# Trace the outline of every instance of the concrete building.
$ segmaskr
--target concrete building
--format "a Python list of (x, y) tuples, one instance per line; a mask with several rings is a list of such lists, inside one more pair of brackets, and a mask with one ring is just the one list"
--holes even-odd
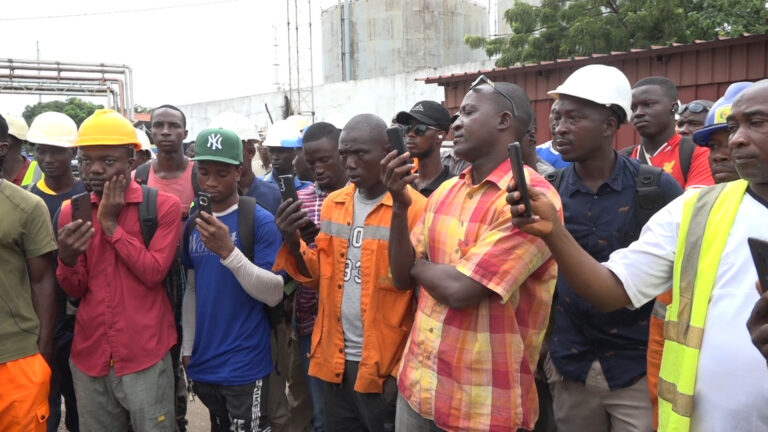
[(481, 61), (485, 59), (483, 50), (473, 50), (464, 44), (464, 35), (488, 35), (489, 16), (487, 8), (479, 2), (467, 0), (355, 0), (347, 2), (343, 1), (321, 12), (323, 69), (324, 83), (332, 83), (342, 81), (368, 79), (383, 76), (397, 75), (431, 67)]

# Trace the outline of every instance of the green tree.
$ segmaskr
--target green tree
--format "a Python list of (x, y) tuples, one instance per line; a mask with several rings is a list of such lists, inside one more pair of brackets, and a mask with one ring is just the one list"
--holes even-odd
[(616, 51), (626, 51), (632, 48), (648, 48), (652, 45), (667, 45), (671, 43), (688, 43), (694, 40), (710, 40), (720, 36), (737, 36), (743, 33), (763, 33), (768, 31), (768, 10), (765, 0), (595, 0), (542, 0), (541, 6), (535, 6), (516, 0), (514, 7), (504, 12), (505, 20), (511, 28), (511, 34), (488, 37), (465, 35), (465, 43), (473, 48), (484, 48), (488, 57), (497, 57), (496, 66), (503, 67), (518, 63), (533, 62)]
[(78, 126), (97, 109), (105, 108), (101, 105), (94, 104), (75, 97), (71, 97), (62, 102), (61, 100), (46, 102), (41, 102), (34, 105), (26, 105), (22, 115), (29, 125), (35, 117), (41, 113), (51, 111), (64, 113), (73, 119)]
[(144, 106), (137, 104), (135, 104), (134, 107), (134, 112), (137, 113), (151, 113), (153, 109), (154, 108)]

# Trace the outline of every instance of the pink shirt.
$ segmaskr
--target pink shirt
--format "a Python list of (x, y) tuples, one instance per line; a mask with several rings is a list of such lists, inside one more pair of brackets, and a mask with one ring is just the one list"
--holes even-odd
[(163, 179), (156, 176), (153, 165), (150, 165), (149, 176), (148, 175), (147, 185), (174, 196), (178, 198), (181, 204), (182, 214), (183, 219), (186, 219), (189, 215), (190, 206), (196, 197), (193, 189), (191, 177), (193, 169), (194, 162), (190, 160), (185, 171), (179, 176), (173, 179)]
[[(162, 283), (175, 257), (179, 233), (178, 226), (181, 216), (178, 198), (159, 192), (157, 199), (158, 226), (148, 248), (143, 245), (138, 209), (143, 193), (136, 182), (130, 182), (125, 194), (125, 204), (118, 218), (118, 226), (112, 236), (106, 236), (97, 220), (99, 199), (95, 194), (91, 195), (92, 216), (95, 232), (86, 251), (74, 267), (67, 267), (59, 260), (57, 277), (62, 288), (69, 296), (81, 299), (76, 319), (71, 358), (77, 367), (90, 376), (99, 377), (109, 374), (111, 359), (117, 377), (137, 372), (156, 364), (176, 342), (177, 338), (172, 310)], [(62, 205), (57, 226), (62, 227), (72, 221), (71, 201), (67, 201)]]

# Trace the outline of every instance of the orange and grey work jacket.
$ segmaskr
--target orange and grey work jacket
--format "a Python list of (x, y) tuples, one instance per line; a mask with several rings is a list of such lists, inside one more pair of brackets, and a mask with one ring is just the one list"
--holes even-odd
[[(388, 192), (366, 217), (360, 256), (361, 296), (361, 309), (363, 336), (362, 353), (354, 389), (361, 393), (381, 393), (386, 377), (396, 374), (405, 344), (413, 322), (414, 309), (413, 290), (400, 291), (393, 285), (388, 256), (388, 243), (392, 212), (392, 197)], [(284, 244), (278, 253), (273, 270), (285, 270), (300, 283), (319, 290), (318, 313), (312, 337), (309, 374), (330, 383), (341, 383), (345, 365), (345, 346), (341, 314), (345, 267), (348, 243), (352, 229), (355, 185), (350, 184), (326, 197), (321, 210), (321, 229), (315, 241), (316, 247), (312, 250), (302, 241), (300, 252), (311, 275), (309, 279), (300, 273), (288, 248)], [(408, 212), (409, 231), (423, 215), (426, 200), (420, 193), (408, 187), (412, 202)]]

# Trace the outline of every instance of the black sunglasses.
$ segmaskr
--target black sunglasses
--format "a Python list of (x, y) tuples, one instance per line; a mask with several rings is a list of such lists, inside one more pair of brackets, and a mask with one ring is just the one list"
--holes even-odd
[(416, 136), (422, 136), (426, 134), (427, 130), (432, 129), (432, 130), (441, 131), (438, 128), (424, 124), (414, 124), (410, 125), (403, 125), (402, 129), (404, 133), (404, 135), (408, 135), (412, 130)]
[(481, 75), (470, 85), (469, 91), (473, 90), (473, 89), (482, 84), (487, 84), (495, 91), (509, 101), (512, 106), (513, 110), (513, 114), (516, 118), (517, 114), (516, 105), (514, 101), (507, 95), (500, 90), (496, 88), (495, 83), (489, 79), (484, 75)]
[(710, 108), (703, 104), (697, 102), (693, 102), (688, 104), (684, 104), (679, 107), (677, 113), (679, 115), (685, 113), (686, 109), (693, 113), (699, 113), (709, 111)]

